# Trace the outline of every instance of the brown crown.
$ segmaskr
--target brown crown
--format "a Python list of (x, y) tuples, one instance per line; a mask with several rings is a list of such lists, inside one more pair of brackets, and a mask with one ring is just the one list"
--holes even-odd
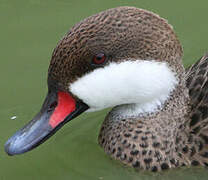
[(181, 68), (182, 48), (171, 26), (167, 22), (166, 20), (151, 12), (133, 7), (117, 7), (119, 8), (110, 9), (99, 13), (89, 17), (74, 26), (63, 38), (58, 44), (53, 53), (49, 68), (49, 78), (57, 81), (66, 90), (67, 86), (78, 78), (96, 68), (91, 65), (91, 61), (94, 55), (103, 52), (109, 61), (120, 61), (124, 59), (136, 59), (166, 61), (170, 64), (177, 73), (180, 73)]

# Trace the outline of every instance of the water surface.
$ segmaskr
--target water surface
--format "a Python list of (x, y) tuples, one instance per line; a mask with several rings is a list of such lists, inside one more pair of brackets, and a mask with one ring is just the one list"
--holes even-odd
[[(122, 0), (113, 1), (107, 0), (103, 1), (99, 0), (47, 0), (43, 1), (39, 0), (23, 0), (19, 1), (11, 0), (0, 0), (0, 66), (0, 118), (1, 122), (0, 131), (0, 180), (6, 180), (17, 179), (44, 180), (48, 179), (53, 180), (57, 179), (64, 180), (73, 179), (122, 180), (129, 179), (127, 180), (175, 179), (192, 180), (207, 179), (208, 171), (202, 168), (185, 168), (168, 171), (162, 173), (136, 172), (109, 158), (98, 145), (97, 138), (100, 126), (108, 110), (106, 110), (95, 113), (84, 114), (69, 123), (60, 131), (48, 141), (33, 151), (19, 156), (9, 157), (4, 153), (3, 146), (8, 137), (32, 118), (39, 110), (47, 90), (46, 82), (48, 65), (53, 49), (61, 38), (69, 29), (74, 24), (88, 16), (108, 8), (124, 5), (134, 6), (154, 11), (167, 19), (174, 27), (184, 48), (184, 65), (189, 65), (196, 61), (200, 56), (208, 50), (207, 32), (208, 28), (207, 17), (207, 10), (208, 2), (202, 1), (177, 1), (134, 0), (130, 1)], [(9, 119), (13, 116), (18, 116), (15, 120)]]

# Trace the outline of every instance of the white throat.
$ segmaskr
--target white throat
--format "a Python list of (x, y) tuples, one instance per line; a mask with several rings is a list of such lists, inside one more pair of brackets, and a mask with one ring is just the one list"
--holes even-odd
[(122, 105), (116, 108), (118, 113), (125, 114), (129, 116), (133, 115), (134, 116), (138, 115), (142, 113), (149, 113), (154, 112), (160, 108), (169, 97), (170, 93), (174, 90), (178, 82), (177, 78), (165, 62), (150, 61), (144, 60), (135, 60), (133, 61), (129, 60), (118, 63), (111, 63), (103, 68), (99, 68), (83, 76), (69, 86), (69, 90), (75, 95), (82, 100), (90, 107), (89, 111), (94, 111), (115, 106)]

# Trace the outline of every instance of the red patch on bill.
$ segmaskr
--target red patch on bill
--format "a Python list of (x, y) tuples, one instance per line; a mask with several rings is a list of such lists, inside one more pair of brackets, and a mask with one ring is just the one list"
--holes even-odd
[(66, 117), (76, 109), (76, 103), (74, 99), (68, 93), (64, 92), (58, 92), (58, 104), (53, 113), (49, 121), (49, 125), (50, 124), (52, 128), (54, 128), (62, 122), (63, 122)]

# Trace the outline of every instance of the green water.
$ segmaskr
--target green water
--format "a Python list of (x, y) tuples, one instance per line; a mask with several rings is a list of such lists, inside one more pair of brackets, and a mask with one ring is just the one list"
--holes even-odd
[[(134, 6), (154, 11), (167, 19), (174, 27), (184, 48), (184, 63), (186, 66), (193, 63), (204, 53), (208, 50), (207, 32), (208, 28), (207, 13), (208, 1), (190, 1), (134, 0), (110, 0), (56, 0), (47, 0), (43, 1), (39, 0), (0, 0), (0, 110), (0, 180), (11, 180), (15, 179), (19, 180), (53, 180), (57, 179), (61, 180), (76, 179), (118, 180), (135, 179), (141, 180), (163, 179), (185, 179), (195, 180), (208, 178), (208, 170), (201, 168), (185, 168), (167, 171), (162, 173), (136, 172), (123, 166), (119, 163), (110, 159), (97, 144), (97, 138), (100, 126), (107, 110), (95, 113), (84, 114), (69, 123), (64, 127), (58, 133), (45, 143), (36, 149), (28, 153), (19, 156), (9, 157), (4, 153), (3, 146), (8, 137), (30, 120), (39, 109), (47, 91), (46, 81), (47, 75), (47, 70), (52, 51), (58, 41), (68, 30), (73, 24), (90, 15), (109, 8), (124, 5)], [(9, 119), (13, 116), (18, 116), (15, 120)]]

